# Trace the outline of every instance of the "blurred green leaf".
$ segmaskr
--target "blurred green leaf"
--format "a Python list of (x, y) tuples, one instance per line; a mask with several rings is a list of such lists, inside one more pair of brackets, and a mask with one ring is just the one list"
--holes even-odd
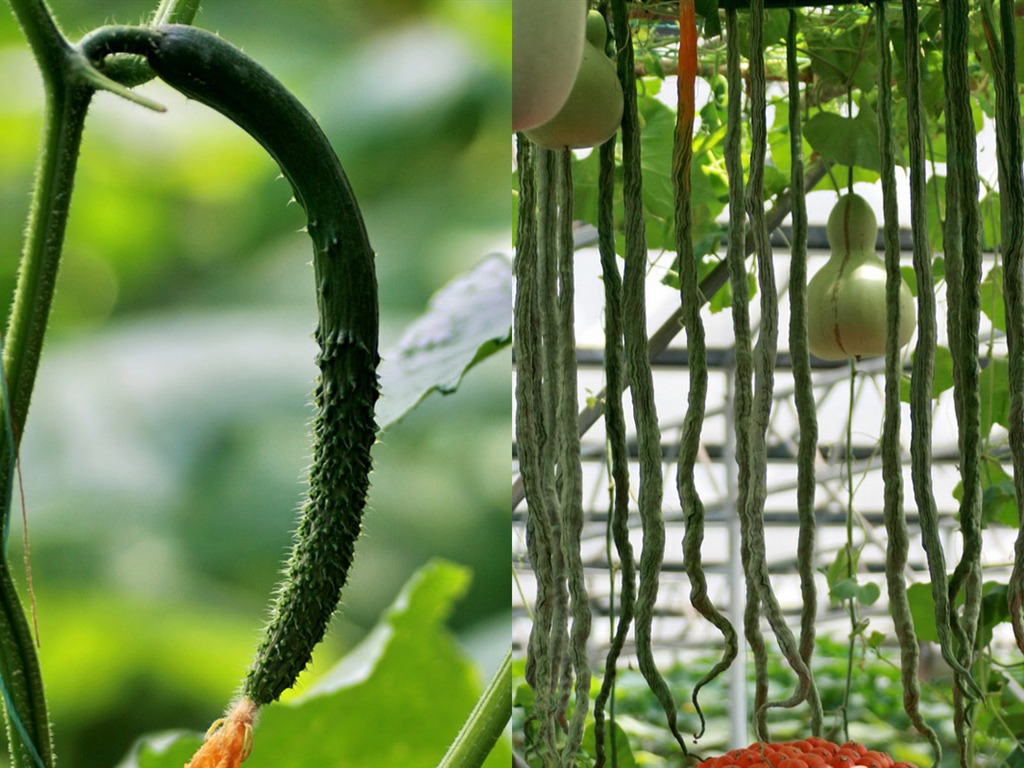
[(1006, 328), (1005, 309), (1003, 298), (1003, 271), (1001, 266), (994, 266), (980, 283), (981, 295), (981, 309), (991, 322), (995, 328), (1005, 332)]
[(930, 583), (917, 583), (909, 586), (907, 590), (908, 599), (911, 611), (914, 626), (919, 642), (938, 642), (934, 610), (934, 603)]
[(457, 277), (432, 297), (424, 314), (410, 325), (395, 347), (385, 353), (379, 369), (382, 393), (377, 409), (378, 425), (383, 430), (401, 419), (432, 391), (449, 394), (456, 391), (464, 375), (475, 365), (511, 343), (512, 264), (505, 256), (496, 254), (488, 257), (469, 272)]
[(858, 167), (873, 171), (880, 171), (880, 163), (876, 116), (867, 104), (862, 102), (859, 113), (853, 118), (844, 117), (828, 112), (820, 112), (812, 116), (804, 125), (804, 136), (814, 149), (828, 159), (839, 165)]
[(1010, 396), (1009, 385), (1009, 364), (1007, 358), (997, 357), (990, 358), (981, 373), (979, 387), (981, 395), (981, 435), (986, 438), (990, 433), (993, 425), (998, 424), (1005, 428), (1009, 427)]
[[(443, 626), (455, 601), (465, 593), (470, 579), (467, 569), (442, 561), (431, 561), (412, 578), (369, 636), (309, 689), (289, 702), (269, 706), (262, 712), (254, 736), (254, 748), (246, 768), (280, 768), (290, 766), (393, 768), (436, 765), (454, 738), (483, 687), (474, 667)], [(199, 742), (195, 734), (176, 732), (143, 737), (119, 768), (179, 768)], [(507, 766), (511, 760), (509, 746), (503, 740), (489, 757), (485, 766)]]
[(831, 590), (844, 580), (851, 578), (851, 574), (856, 574), (860, 551), (860, 547), (855, 547), (849, 552), (844, 546), (839, 548), (833, 561), (825, 570), (827, 584)]
[[(605, 736), (606, 754), (609, 765), (614, 764), (621, 768), (636, 768), (637, 764), (630, 746), (628, 736), (621, 726), (617, 722), (610, 728), (606, 727)], [(591, 755), (595, 754), (595, 746), (596, 736), (594, 724), (590, 721), (586, 728), (581, 748), (584, 753)], [(611, 757), (614, 751), (614, 758)]]

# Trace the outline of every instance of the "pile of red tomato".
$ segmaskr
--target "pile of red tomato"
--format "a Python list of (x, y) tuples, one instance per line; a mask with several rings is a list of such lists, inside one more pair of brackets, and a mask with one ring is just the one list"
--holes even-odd
[(811, 737), (803, 740), (773, 743), (755, 743), (743, 749), (735, 749), (720, 757), (709, 758), (699, 763), (698, 768), (811, 768), (828, 766), (834, 768), (917, 768), (910, 763), (894, 761), (888, 754), (868, 749), (865, 745), (852, 741), (839, 745), (821, 738)]

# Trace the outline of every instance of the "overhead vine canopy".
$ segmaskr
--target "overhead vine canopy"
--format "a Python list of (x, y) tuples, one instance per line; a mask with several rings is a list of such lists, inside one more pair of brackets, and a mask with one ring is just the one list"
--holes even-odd
[[(849, 738), (849, 694), (855, 637), (865, 632), (859, 609), (877, 597), (858, 576), (851, 435), (847, 426), (846, 544), (832, 562), (820, 562), (816, 543), (819, 429), (833, 414), (815, 412), (813, 351), (807, 330), (832, 322), (839, 350), (852, 331), (835, 312), (846, 284), (860, 279), (855, 302), (878, 307), (878, 354), (884, 357), (879, 447), (885, 534), (884, 582), (907, 732), (930, 750), (932, 765), (1001, 765), (1024, 759), (1024, 746), (1010, 725), (1005, 740), (979, 732), (979, 723), (1024, 719), (1023, 689), (1024, 619), (1024, 207), (1019, 90), (1024, 74), (1024, 7), (1011, 0), (961, 0), (821, 6), (810, 2), (614, 2), (597, 5), (608, 26), (625, 105), (619, 134), (591, 153), (544, 148), (518, 135), (516, 358), (516, 504), (526, 498), (525, 543), (537, 585), (525, 663), (523, 751), (532, 766), (625, 760), (611, 705), (627, 642), (681, 755), (704, 755), (701, 689), (749, 652), (754, 664), (751, 730), (765, 762), (775, 713), (797, 708), (807, 725), (803, 736)], [(734, 360), (729, 376), (743, 582), (742, 617), (714, 604), (703, 567), (706, 509), (695, 474), (705, 442), (708, 387), (707, 312), (730, 311)], [(781, 332), (788, 347), (798, 428), (795, 560), (802, 604), (798, 623), (785, 616), (768, 569), (765, 521), (767, 436), (778, 398), (775, 382)], [(614, 627), (590, 701), (592, 607), (580, 545), (584, 523), (579, 436), (602, 414), (605, 418), (610, 504), (606, 566), (615, 584), (610, 609)], [(688, 692), (673, 689), (657, 661), (652, 629), (667, 546), (681, 548), (694, 620), (713, 626), (721, 643), (717, 658)], [(604, 389), (580, 409), (574, 329), (573, 222), (596, 225), (605, 297)], [(848, 607), (850, 620), (846, 698), (838, 704), (823, 701), (815, 671), (819, 571), (825, 572), (831, 599)], [(674, 471), (666, 474), (651, 359), (679, 333), (686, 344), (687, 386), (673, 395), (685, 404)], [(943, 537), (933, 481), (933, 413), (938, 395), (947, 389), (954, 403), (958, 471), (956, 536)], [(807, 194), (816, 188), (840, 197), (827, 227), (838, 277), (821, 299), (809, 293)], [(921, 704), (920, 649), (932, 645), (942, 657), (955, 738), (945, 758), (934, 720)], [(679, 308), (660, 329), (647, 329), (646, 294), (649, 265), (658, 258), (671, 263), (664, 280), (679, 291)], [(993, 581), (982, 568), (986, 528), (1016, 539), (1013, 562)], [(680, 542), (666, 541), (663, 507), (673, 485), (686, 531)], [(796, 681), (788, 691), (769, 690), (769, 654), (782, 656)], [(924, 550), (927, 580), (913, 589), (907, 577), (911, 548)], [(777, 264), (787, 269), (789, 329), (781, 329)], [(880, 193), (881, 234), (866, 203), (853, 192), (869, 185)], [(995, 141), (998, 163), (991, 174), (978, 170), (979, 143)], [(770, 233), (790, 215), (789, 248), (774, 248)], [(1002, 648), (1014, 656), (995, 656), (989, 647), (998, 625), (1009, 625)], [(863, 262), (878, 275), (872, 297), (855, 267)], [(901, 221), (910, 224), (911, 255), (900, 249)], [(858, 360), (850, 363), (852, 401)], [(630, 413), (636, 446), (626, 440)], [(909, 452), (900, 437), (909, 420)], [(629, 451), (639, 466), (631, 477)]]

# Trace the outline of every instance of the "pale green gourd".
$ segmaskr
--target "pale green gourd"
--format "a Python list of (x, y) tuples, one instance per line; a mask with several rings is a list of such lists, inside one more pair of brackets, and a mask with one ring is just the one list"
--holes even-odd
[[(886, 321), (886, 266), (876, 254), (877, 219), (868, 202), (857, 194), (848, 194), (840, 198), (831, 212), (827, 226), (827, 237), (832, 250), (831, 257), (807, 284), (808, 339), (810, 352), (817, 357), (826, 360), (855, 359), (885, 355)], [(902, 282), (900, 290), (900, 313), (899, 346), (905, 346), (909, 342), (916, 326), (916, 311), (914, 299), (907, 285)]]
[(614, 65), (605, 53), (607, 30), (603, 16), (598, 11), (591, 11), (587, 19), (586, 36), (581, 64), (570, 95), (558, 113), (546, 123), (525, 133), (532, 142), (549, 149), (580, 148), (598, 146), (613, 136), (621, 123), (624, 101), (621, 87)]
[(513, 29), (512, 44), (512, 131), (522, 131), (534, 128), (552, 119), (568, 98), (581, 63), (584, 44), (584, 30), (587, 14), (587, 0), (512, 0)]

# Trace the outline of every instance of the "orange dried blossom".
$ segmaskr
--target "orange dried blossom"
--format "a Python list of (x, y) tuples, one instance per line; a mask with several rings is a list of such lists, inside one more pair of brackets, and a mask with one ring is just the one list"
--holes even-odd
[(214, 722), (207, 732), (204, 742), (185, 768), (238, 768), (248, 757), (252, 749), (252, 730), (257, 707), (252, 701), (242, 699), (227, 716)]

